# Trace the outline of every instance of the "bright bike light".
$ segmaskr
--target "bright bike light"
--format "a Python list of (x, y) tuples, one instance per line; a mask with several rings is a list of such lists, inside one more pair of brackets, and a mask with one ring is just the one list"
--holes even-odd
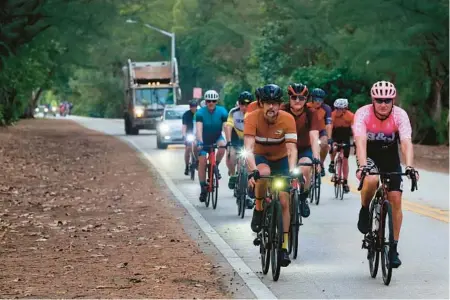
[(252, 152), (245, 150), (247, 149), (242, 149), (239, 154), (242, 158), (247, 158), (250, 154)]
[(284, 186), (284, 181), (281, 179), (275, 179), (274, 181), (274, 185), (275, 189), (278, 189), (279, 190), (283, 188)]
[(186, 141), (189, 142), (193, 142), (195, 139), (194, 135), (190, 134), (188, 134), (186, 138)]
[(292, 172), (293, 175), (299, 175), (300, 173), (300, 169), (298, 168), (294, 168)]

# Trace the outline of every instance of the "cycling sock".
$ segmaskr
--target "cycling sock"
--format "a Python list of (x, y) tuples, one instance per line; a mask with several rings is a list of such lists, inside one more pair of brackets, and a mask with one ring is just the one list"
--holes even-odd
[(344, 184), (347, 184), (347, 179), (344, 179)]
[(283, 242), (282, 247), (283, 249), (287, 249), (288, 247), (289, 234), (285, 232), (283, 235)]
[(202, 189), (205, 185), (206, 187), (206, 182), (204, 181), (200, 181), (200, 186)]

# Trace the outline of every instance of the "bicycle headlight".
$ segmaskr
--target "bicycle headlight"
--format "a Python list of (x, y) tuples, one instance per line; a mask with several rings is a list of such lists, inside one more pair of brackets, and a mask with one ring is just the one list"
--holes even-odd
[(243, 158), (247, 158), (249, 156), (250, 152), (251, 151), (248, 151), (243, 148), (240, 152), (239, 155)]
[(193, 142), (195, 139), (194, 135), (190, 134), (188, 134), (186, 138), (186, 141), (189, 142)]
[(283, 188), (284, 186), (284, 181), (281, 179), (275, 179), (273, 183), (275, 189), (279, 190)]
[(299, 168), (295, 168), (292, 170), (292, 174), (295, 175), (299, 175), (300, 173), (300, 169)]

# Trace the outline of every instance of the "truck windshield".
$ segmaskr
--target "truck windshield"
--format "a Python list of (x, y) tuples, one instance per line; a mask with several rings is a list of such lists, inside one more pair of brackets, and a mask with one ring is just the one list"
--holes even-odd
[(137, 106), (141, 105), (143, 106), (155, 104), (161, 105), (174, 104), (173, 90), (170, 88), (160, 88), (152, 89), (135, 89), (136, 101)]
[(165, 115), (165, 120), (174, 120), (179, 119), (181, 120), (183, 116), (184, 112), (185, 111), (177, 110), (166, 110)]

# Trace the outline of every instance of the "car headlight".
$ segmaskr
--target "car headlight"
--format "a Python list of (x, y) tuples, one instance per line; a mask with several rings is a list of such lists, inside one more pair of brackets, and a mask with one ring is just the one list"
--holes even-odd
[(164, 123), (159, 126), (159, 131), (162, 133), (166, 133), (170, 131), (170, 127), (166, 124)]
[(57, 108), (56, 107), (52, 107), (52, 111), (55, 112), (56, 112)]
[(48, 108), (44, 108), (44, 112), (48, 112)]
[(38, 113), (39, 112), (39, 108), (35, 108), (35, 112)]
[(275, 189), (280, 190), (284, 187), (284, 180), (282, 179), (275, 179), (273, 183)]
[(193, 142), (195, 139), (194, 135), (190, 134), (188, 134), (186, 138), (186, 141), (189, 142)]
[(139, 107), (135, 107), (137, 108), (134, 108), (134, 112), (136, 117), (142, 117), (144, 114), (144, 109)]

